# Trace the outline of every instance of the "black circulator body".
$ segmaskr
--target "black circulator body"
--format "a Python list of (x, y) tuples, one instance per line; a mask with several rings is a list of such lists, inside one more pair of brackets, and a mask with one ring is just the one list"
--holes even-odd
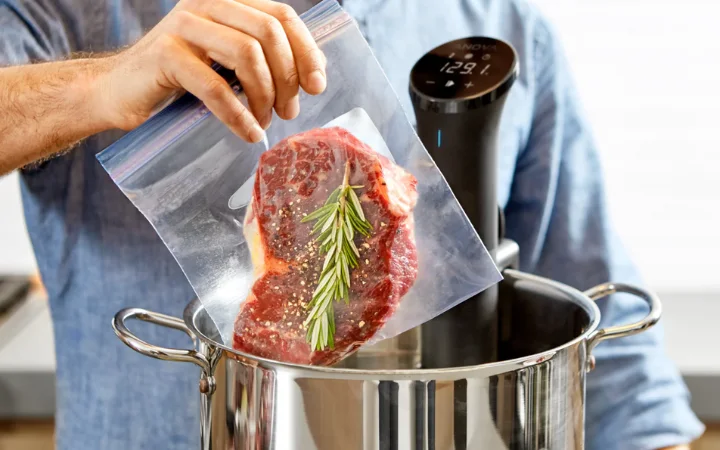
[[(517, 53), (509, 44), (497, 39), (486, 37), (470, 37), (445, 43), (426, 53), (413, 67), (410, 77), (410, 92), (417, 123), (417, 133), (442, 173), (489, 252), (494, 258), (499, 239), (500, 216), (497, 200), (497, 169), (498, 137), (502, 112), (510, 89), (518, 75)], [(422, 326), (422, 367), (427, 368), (457, 367), (497, 361), (498, 333), (498, 287), (493, 286), (428, 322)]]

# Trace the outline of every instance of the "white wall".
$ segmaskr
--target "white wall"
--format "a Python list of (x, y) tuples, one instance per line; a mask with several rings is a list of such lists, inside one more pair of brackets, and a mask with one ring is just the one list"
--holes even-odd
[[(720, 3), (712, 0), (575, 0), (536, 0), (560, 33), (603, 154), (613, 215), (621, 234), (653, 287), (661, 291), (720, 291), (720, 278), (715, 272), (719, 266), (715, 259), (720, 250), (720, 177), (720, 65)], [(23, 226), (16, 178), (12, 176), (0, 180), (0, 272), (30, 271), (34, 262)]]
[(10, 175), (0, 178), (0, 274), (29, 274), (35, 270), (35, 260), (25, 228), (20, 197), (19, 185), (16, 172)]
[(720, 252), (720, 31), (720, 2), (709, 0), (535, 0), (560, 33), (579, 88), (603, 153), (612, 211), (617, 226), (648, 280), (659, 291), (720, 291), (717, 257)]

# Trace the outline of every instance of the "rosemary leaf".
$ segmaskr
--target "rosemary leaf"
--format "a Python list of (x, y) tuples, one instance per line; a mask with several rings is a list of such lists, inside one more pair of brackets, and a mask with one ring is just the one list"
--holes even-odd
[(356, 194), (353, 189), (350, 189), (349, 194), (354, 211), (358, 214), (360, 220), (364, 221), (365, 217), (363, 212), (358, 198)]
[[(335, 276), (337, 279), (341, 279), (342, 276), (341, 269), (342, 271), (340, 263), (337, 260), (334, 269), (335, 267)], [(340, 258), (335, 258), (338, 259)]]
[(341, 249), (343, 240), (344, 234), (344, 229), (343, 225), (344, 221), (336, 228), (336, 235), (335, 240), (337, 245), (338, 245)]
[(353, 226), (349, 215), (345, 215), (345, 229), (348, 230), (349, 235), (347, 240), (352, 241), (354, 238), (354, 234), (355, 234)]
[(352, 242), (352, 241), (354, 237), (354, 231), (352, 226), (348, 225), (349, 220), (348, 216), (345, 216), (344, 223), (342, 228), (344, 229), (346, 240), (348, 242)]
[(320, 240), (322, 239), (322, 245), (324, 246), (332, 243), (333, 234), (332, 230), (328, 230), (322, 235), (317, 239)]
[(338, 295), (337, 300), (341, 300), (346, 298), (347, 288), (345, 284), (343, 283), (338, 283), (339, 297)]
[(303, 324), (306, 326), (312, 322), (316, 317), (317, 313), (321, 310), (320, 309), (322, 302), (315, 302), (312, 309), (307, 318), (304, 322)]
[(320, 319), (320, 339), (319, 343), (320, 343), (322, 348), (326, 347), (327, 343), (327, 334), (328, 330), (327, 321), (327, 315), (325, 314), (324, 313)]
[(322, 266), (323, 271), (327, 268), (334, 254), (337, 249), (337, 245), (333, 243), (330, 247), (324, 261), (323, 268)]
[(355, 254), (351, 247), (351, 244), (355, 245), (350, 242), (350, 243), (346, 242), (346, 246), (345, 244), (343, 248), (343, 253), (346, 257), (350, 266), (354, 268), (358, 267), (357, 266), (357, 259)]
[(324, 292), (321, 290), (332, 280), (333, 276), (331, 272), (329, 272), (324, 276), (322, 277), (319, 284), (315, 291), (314, 296), (317, 294)]
[(359, 255), (359, 251), (355, 245), (354, 242), (350, 242), (350, 246), (355, 256), (359, 258), (360, 254)]
[(313, 308), (304, 323), (307, 327), (308, 324), (322, 316), (326, 311), (328, 306), (331, 302), (333, 296), (332, 291), (328, 291), (320, 297), (318, 297), (318, 300), (313, 307)]
[(331, 203), (336, 204), (338, 200), (338, 197), (342, 189), (342, 185), (341, 187), (336, 188), (331, 194), (328, 199), (327, 198), (326, 204), (330, 204)]
[(369, 236), (369, 232), (372, 228), (368, 222), (363, 222), (355, 212), (352, 208), (348, 208), (348, 213), (347, 215), (355, 229), (365, 236)]
[(302, 223), (309, 221), (318, 219), (326, 216), (332, 211), (336, 210), (338, 206), (335, 202), (331, 204), (328, 204), (320, 208), (302, 219), (301, 222)]
[(325, 231), (335, 222), (335, 218), (336, 214), (334, 212), (333, 214), (329, 216), (327, 220), (324, 224), (321, 229), (321, 231)]
[(349, 274), (348, 261), (346, 256), (345, 253), (341, 253), (342, 264), (339, 266), (341, 267), (345, 283), (348, 287), (350, 284), (350, 279)]
[(312, 335), (311, 348), (314, 349), (319, 348), (317, 344), (318, 344), (318, 340), (320, 332), (320, 327), (318, 326), (314, 326)]

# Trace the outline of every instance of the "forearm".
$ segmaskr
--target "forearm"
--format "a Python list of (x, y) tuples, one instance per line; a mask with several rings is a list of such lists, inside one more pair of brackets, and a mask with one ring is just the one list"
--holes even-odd
[(80, 59), (49, 63), (0, 68), (0, 175), (70, 148), (80, 140), (111, 127), (103, 120), (100, 81), (106, 62), (105, 58)]

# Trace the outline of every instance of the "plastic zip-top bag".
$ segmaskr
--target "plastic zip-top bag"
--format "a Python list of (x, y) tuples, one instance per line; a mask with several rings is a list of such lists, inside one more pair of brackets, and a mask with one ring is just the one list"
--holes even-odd
[[(502, 278), (485, 247), (411, 126), (393, 89), (353, 20), (335, 1), (325, 0), (301, 16), (327, 59), (327, 89), (318, 96), (300, 95), (301, 115), (287, 122), (274, 117), (265, 143), (249, 144), (237, 137), (189, 93), (99, 154), (98, 158), (116, 184), (152, 224), (178, 262), (227, 345), (256, 356), (292, 363), (331, 365), (363, 346), (393, 337), (427, 321), (494, 284)], [(231, 85), (243, 96), (239, 82), (231, 80)]]

